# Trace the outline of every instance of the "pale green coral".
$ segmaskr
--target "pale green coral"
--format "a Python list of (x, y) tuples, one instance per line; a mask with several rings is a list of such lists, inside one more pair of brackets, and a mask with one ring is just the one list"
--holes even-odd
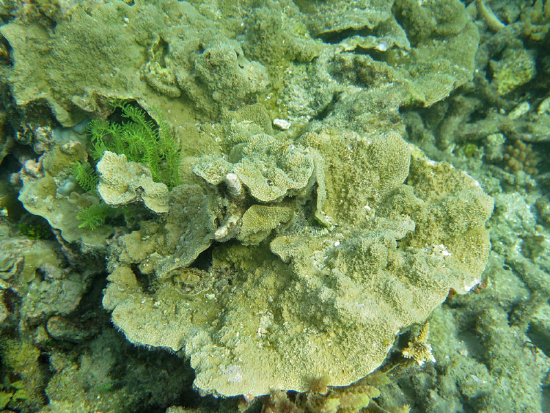
[(501, 59), (497, 61), (492, 60), (490, 63), (494, 74), (494, 80), (497, 90), (500, 95), (504, 95), (514, 90), (528, 82), (536, 75), (535, 53), (522, 49), (506, 49)]
[(195, 173), (214, 185), (220, 184), (228, 173), (234, 173), (255, 199), (262, 202), (271, 202), (296, 193), (306, 188), (310, 182), (315, 169), (313, 155), (298, 147), (288, 140), (278, 140), (271, 136), (263, 134), (253, 136), (244, 143), (236, 145), (229, 154), (228, 161), (222, 158), (212, 161), (205, 161), (194, 167)]
[(246, 38), (243, 46), (248, 55), (261, 62), (271, 64), (265, 68), (274, 72), (273, 81), (279, 82), (275, 73), (282, 68), (276, 64), (285, 65), (285, 60), (304, 62), (310, 62), (321, 53), (322, 47), (320, 43), (312, 38), (304, 21), (303, 16), (295, 2), (287, 0), (270, 0), (260, 7), (254, 8), (246, 20)]
[[(376, 207), (395, 187), (403, 182), (407, 176), (409, 169), (410, 149), (397, 133), (391, 132), (383, 136), (373, 135), (364, 138), (353, 132), (324, 129), (316, 133), (306, 134), (301, 138), (300, 142), (320, 153), (324, 163), (324, 169), (331, 172), (322, 176), (326, 187), (326, 199), (322, 200), (318, 214), (330, 217), (338, 222), (352, 223), (369, 216), (371, 209)], [(354, 191), (350, 191), (350, 187), (354, 187)]]
[(275, 206), (253, 205), (246, 211), (242, 217), (241, 222), (242, 227), (237, 238), (246, 245), (257, 244), (267, 237), (273, 229), (277, 228), (279, 224), (289, 221), (293, 215), (293, 211), (291, 208), (282, 206)]
[(76, 162), (82, 162), (88, 160), (83, 144), (71, 140), (62, 144), (55, 145), (51, 150), (42, 155), (40, 162), (28, 161), (21, 174), (23, 186), (19, 194), (19, 199), (27, 210), (33, 214), (41, 216), (47, 220), (50, 226), (61, 231), (61, 235), (68, 243), (77, 241), (94, 248), (102, 249), (106, 247), (106, 238), (111, 235), (112, 229), (98, 222), (98, 227), (93, 231), (89, 228), (82, 227), (81, 222), (77, 217), (78, 211), (98, 203), (98, 198), (89, 193), (79, 193), (70, 172)]
[(523, 25), (523, 33), (531, 39), (535, 41), (544, 41), (550, 31), (550, 2), (547, 0), (537, 0), (531, 5), (525, 6), (522, 11), (521, 18)]
[[(113, 320), (132, 342), (180, 349), (183, 345), (197, 374), (195, 385), (205, 391), (221, 395), (266, 394), (272, 387), (304, 391), (314, 378), (329, 374), (331, 385), (346, 385), (368, 374), (382, 362), (399, 330), (413, 323), (422, 323), (434, 308), (445, 299), (450, 288), (463, 293), (477, 282), (487, 258), (489, 244), (484, 225), (492, 210), (492, 199), (485, 195), (474, 180), (444, 164), (436, 164), (415, 156), (409, 173), (410, 148), (397, 134), (359, 136), (351, 132), (322, 131), (306, 134), (295, 146), (305, 153), (315, 150), (324, 164), (325, 199), (298, 213), (288, 224), (277, 226), (289, 216), (275, 198), (270, 206), (254, 206), (242, 216), (242, 228), (251, 228), (248, 218), (275, 211), (285, 212), (266, 219), (258, 232), (247, 230), (239, 236), (247, 243), (259, 233), (262, 239), (272, 232), (270, 244), (247, 246), (236, 243), (223, 243), (213, 249), (213, 263), (207, 272), (196, 272), (192, 292), (182, 293), (172, 273), (154, 266), (156, 250), (131, 258), (122, 247), (112, 258), (113, 271), (103, 304), (113, 312)], [(156, 281), (145, 294), (130, 267), (133, 263), (155, 271)], [(451, 203), (455, 207), (448, 213), (464, 224), (462, 230), (446, 225), (445, 215), (433, 211)], [(320, 208), (335, 223), (331, 229), (323, 228), (315, 218), (315, 208)], [(131, 238), (138, 243), (131, 247), (142, 252), (148, 236), (142, 232)], [(130, 314), (141, 314), (139, 326)], [(437, 179), (432, 177), (434, 168), (438, 169)], [(280, 155), (294, 156), (291, 151)]]
[(264, 67), (259, 62), (250, 62), (245, 56), (241, 48), (237, 42), (228, 40), (220, 36), (216, 36), (207, 46), (202, 53), (195, 58), (194, 65), (198, 79), (205, 85), (212, 95), (212, 99), (226, 108), (233, 108), (240, 105), (247, 97), (255, 93), (264, 91), (268, 83), (268, 77)]
[[(38, 99), (45, 99), (62, 126), (71, 127), (83, 120), (87, 113), (96, 111), (104, 115), (112, 111), (108, 101), (112, 99), (127, 100), (133, 98), (147, 110), (158, 108), (173, 124), (182, 113), (197, 112), (219, 114), (220, 110), (237, 107), (254, 97), (257, 92), (265, 90), (268, 80), (265, 69), (260, 63), (249, 61), (244, 55), (239, 44), (227, 37), (221, 24), (202, 15), (189, 3), (172, 0), (162, 2), (162, 6), (149, 2), (140, 2), (132, 6), (122, 1), (113, 0), (98, 7), (81, 3), (71, 10), (71, 18), (58, 22), (55, 32), (50, 32), (38, 23), (24, 24), (17, 22), (2, 26), (0, 30), (14, 48), (16, 71), (9, 76), (15, 98), (20, 106)], [(50, 43), (52, 53), (46, 55), (34, 45)], [(179, 94), (185, 95), (186, 99), (170, 99)], [(41, 64), (29, 70), (35, 61)], [(84, 67), (87, 76), (81, 76)]]
[(458, 0), (454, 0), (441, 2), (441, 1), (428, 0), (420, 2), (415, 0), (395, 0), (395, 13), (397, 20), (401, 23), (409, 38), (415, 45), (421, 43), (427, 42), (431, 39), (439, 37), (457, 35), (464, 29), (468, 22), (468, 15), (465, 11), (464, 4)]
[(168, 187), (163, 183), (153, 181), (152, 173), (148, 167), (135, 162), (129, 162), (124, 154), (118, 155), (106, 150), (96, 167), (99, 175), (99, 183), (97, 187), (97, 191), (102, 199), (107, 205), (114, 206), (121, 206), (138, 201), (142, 201), (145, 206), (154, 212), (159, 214), (168, 212)]
[(295, 2), (306, 17), (306, 24), (315, 37), (319, 36), (328, 35), (346, 30), (350, 30), (373, 29), (391, 17), (391, 9), (392, 3), (382, 0), (359, 0), (353, 3), (337, 1), (328, 1), (314, 5), (305, 0), (299, 0)]
[[(70, 21), (60, 21), (54, 31), (13, 21), (0, 29), (12, 48), (14, 64), (7, 74), (17, 104), (24, 105), (37, 99), (48, 103), (60, 124), (72, 125), (88, 113), (104, 120), (112, 111), (110, 99), (133, 99), (145, 109), (160, 108), (186, 146), (180, 167), (185, 185), (171, 184), (162, 216), (139, 216), (143, 220), (111, 240), (109, 247), (109, 282), (103, 302), (117, 325), (134, 344), (169, 348), (188, 357), (196, 373), (195, 386), (204, 393), (226, 396), (266, 394), (274, 388), (305, 391), (317, 377), (329, 376), (328, 385), (347, 385), (380, 366), (399, 331), (422, 321), (445, 299), (450, 288), (463, 293), (476, 284), (486, 261), (489, 243), (484, 225), (493, 205), (474, 180), (447, 165), (427, 161), (402, 139), (405, 131), (400, 112), (407, 105), (431, 106), (472, 78), (478, 34), (462, 3), (456, 0), (418, 2), (365, 0), (353, 3), (331, 0), (314, 5), (307, 1), (255, 2), (137, 2), (133, 6), (114, 0), (75, 8)], [(70, 211), (98, 201), (88, 194), (58, 192), (65, 167), (30, 162), (22, 173), (22, 199), (29, 210), (44, 216), (71, 242), (85, 238), (76, 228)], [(364, 395), (334, 391), (322, 408), (328, 411), (359, 409), (378, 393), (367, 387)], [(140, 184), (125, 188), (127, 181), (113, 182), (113, 167), (103, 182), (117, 187), (117, 196), (140, 198), (145, 188)], [(167, 159), (147, 157), (153, 176)], [(146, 169), (119, 162), (133, 174), (149, 176)], [(51, 53), (44, 54), (42, 44), (48, 44)], [(270, 123), (280, 126), (275, 136)], [(71, 160), (86, 162), (84, 155)], [(262, 48), (273, 46), (264, 56)]]
[(182, 184), (171, 191), (169, 195), (169, 211), (165, 217), (163, 223), (144, 222), (140, 230), (121, 236), (118, 245), (113, 245), (112, 255), (116, 257), (118, 262), (112, 262), (113, 267), (120, 264), (142, 263), (140, 269), (143, 273), (150, 274), (155, 272), (156, 276), (161, 279), (173, 277), (195, 260), (197, 256), (211, 245), (216, 227), (216, 222), (219, 214), (216, 193), (210, 189), (194, 185)]

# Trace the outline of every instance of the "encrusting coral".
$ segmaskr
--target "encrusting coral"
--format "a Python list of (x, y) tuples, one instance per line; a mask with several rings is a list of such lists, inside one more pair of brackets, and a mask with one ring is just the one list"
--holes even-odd
[(149, 168), (136, 162), (128, 162), (126, 156), (123, 154), (118, 155), (109, 151), (105, 151), (101, 159), (96, 166), (99, 176), (99, 182), (97, 186), (97, 191), (102, 200), (107, 204), (111, 206), (122, 206), (135, 201), (139, 200), (143, 201), (144, 205), (155, 213), (164, 213), (168, 212), (168, 187), (163, 183), (153, 181), (152, 173)]
[[(307, 391), (315, 379), (326, 377), (327, 397), (309, 397), (307, 409), (331, 412), (359, 411), (379, 394), (376, 385), (365, 382), (340, 390), (372, 372), (383, 363), (398, 333), (414, 324), (423, 324), (451, 289), (464, 294), (478, 282), (489, 252), (489, 240), (485, 226), (494, 204), (473, 178), (445, 163), (432, 162), (404, 140), (405, 127), (400, 120), (401, 108), (435, 104), (472, 79), (479, 34), (460, 1), (431, 2), (362, 0), (353, 5), (332, 0), (315, 9), (303, 1), (268, 2), (270, 8), (247, 2), (246, 13), (229, 1), (216, 10), (212, 3), (173, 1), (129, 4), (116, 0), (75, 7), (70, 19), (59, 21), (54, 32), (36, 24), (7, 23), (0, 30), (13, 50), (13, 66), (7, 75), (16, 104), (45, 101), (60, 124), (68, 128), (92, 115), (90, 161), (85, 143), (52, 144), (38, 161), (28, 160), (20, 175), (23, 186), (19, 197), (29, 211), (45, 217), (67, 242), (77, 241), (107, 255), (109, 277), (102, 302), (115, 324), (133, 344), (170, 349), (189, 358), (196, 375), (194, 386), (203, 394), (253, 397), (272, 393), (273, 389)], [(103, 225), (104, 205), (122, 206), (136, 201), (149, 209), (124, 229)], [(287, 30), (283, 35), (270, 29), (270, 21)], [(128, 122), (105, 121), (113, 112)], [(74, 210), (89, 223), (80, 229)], [(53, 53), (44, 54), (41, 44), (48, 44)], [(274, 46), (264, 51), (254, 41)], [(111, 106), (112, 100), (136, 103)]]
[[(229, 190), (225, 198), (223, 177), (241, 164), (260, 161), (255, 152), (246, 153), (246, 143), (236, 145), (238, 157), (229, 156), (220, 169), (205, 168), (219, 173), (219, 178), (204, 180), (200, 191), (212, 200), (199, 209), (183, 206), (184, 211), (197, 210), (196, 218), (179, 221), (170, 218), (181, 210), (171, 208), (166, 217), (172, 223), (167, 234), (158, 231), (158, 224), (144, 225), (141, 230), (121, 237), (111, 254), (109, 284), (103, 300), (105, 308), (113, 311), (113, 320), (131, 342), (185, 351), (196, 373), (195, 386), (205, 392), (226, 396), (242, 394), (263, 395), (276, 388), (305, 391), (314, 376), (330, 375), (330, 385), (344, 386), (363, 377), (380, 365), (401, 329), (413, 323), (423, 323), (433, 309), (447, 297), (450, 287), (463, 294), (479, 281), (490, 247), (484, 224), (492, 210), (492, 199), (483, 193), (475, 180), (448, 165), (430, 162), (409, 147), (397, 133), (361, 136), (355, 133), (321, 129), (306, 134), (293, 144), (294, 149), (280, 154), (288, 176), (302, 169), (302, 162), (291, 162), (296, 154), (316, 154), (303, 184), (313, 181), (297, 192), (277, 192), (265, 206), (258, 202), (256, 188), (264, 188), (267, 176), (280, 177), (276, 162), (251, 170), (245, 198), (238, 201), (247, 212), (236, 220), (234, 236), (254, 245), (226, 242), (212, 248), (212, 265), (189, 278), (185, 267), (213, 241), (213, 223), (219, 220), (222, 205), (233, 202)], [(169, 249), (156, 248), (175, 235), (200, 230), (199, 243), (186, 236), (185, 248), (198, 247), (183, 260), (177, 259), (185, 245), (178, 241)], [(261, 212), (278, 211), (273, 219), (264, 220), (264, 229), (239, 235), (249, 217)], [(137, 280), (136, 264), (151, 280), (145, 289)], [(250, 236), (262, 232), (261, 238), (251, 243)], [(270, 154), (270, 143), (262, 151)], [(202, 167), (196, 172), (206, 177)]]

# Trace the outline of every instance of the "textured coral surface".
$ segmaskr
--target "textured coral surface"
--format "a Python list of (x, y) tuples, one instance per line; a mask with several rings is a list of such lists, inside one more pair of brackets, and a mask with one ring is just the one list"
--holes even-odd
[(550, 40), (550, 2), (545, 0), (357, 0), (229, 0), (104, 0), (7, 0), (0, 3), (0, 408), (12, 411), (329, 412), (395, 412), (549, 411), (549, 234)]

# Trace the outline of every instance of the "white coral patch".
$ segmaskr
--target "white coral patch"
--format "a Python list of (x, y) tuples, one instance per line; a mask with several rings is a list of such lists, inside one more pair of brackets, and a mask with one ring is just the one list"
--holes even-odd
[(228, 382), (233, 383), (239, 383), (243, 381), (242, 368), (236, 365), (232, 365), (223, 370), (223, 375), (228, 377), (227, 378)]

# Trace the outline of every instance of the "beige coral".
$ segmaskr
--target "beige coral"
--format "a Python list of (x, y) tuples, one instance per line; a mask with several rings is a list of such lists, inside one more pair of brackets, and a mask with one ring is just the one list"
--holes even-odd
[(126, 205), (132, 202), (143, 201), (144, 205), (154, 212), (159, 213), (164, 213), (168, 212), (168, 189), (166, 185), (162, 183), (157, 183), (153, 181), (151, 172), (148, 167), (137, 163), (128, 161), (124, 154), (118, 155), (109, 151), (105, 151), (102, 158), (97, 165), (97, 170), (99, 174), (99, 179), (98, 192), (105, 203), (111, 206), (121, 206)]
[[(310, 198), (323, 193), (315, 191), (303, 195), (309, 202), (306, 210), (291, 197), (253, 208), (243, 216), (244, 242), (223, 242), (212, 249), (212, 262), (207, 271), (195, 274), (182, 291), (181, 280), (189, 279), (173, 253), (160, 249), (144, 259), (128, 259), (114, 248), (111, 264), (118, 269), (112, 274), (104, 299), (104, 306), (113, 312), (113, 320), (131, 342), (184, 350), (196, 372), (195, 386), (205, 392), (228, 396), (241, 394), (262, 395), (274, 388), (306, 391), (314, 378), (328, 375), (331, 386), (347, 385), (367, 375), (382, 363), (399, 331), (415, 323), (423, 323), (434, 308), (444, 301), (451, 287), (462, 294), (477, 283), (488, 257), (489, 241), (484, 225), (492, 210), (493, 202), (472, 178), (446, 164), (431, 162), (417, 153), (411, 160), (411, 147), (395, 133), (362, 136), (350, 131), (327, 130), (317, 133), (311, 132), (295, 143), (297, 153), (317, 152), (324, 174), (313, 174), (326, 190), (321, 203)], [(156, 281), (146, 290), (132, 282), (119, 282), (121, 271), (133, 281), (130, 265), (151, 262)], [(326, 228), (316, 218), (319, 208), (335, 223)], [(170, 264), (164, 272), (155, 262), (163, 253)], [(297, 212), (284, 226), (278, 224), (290, 218), (284, 206), (298, 207)], [(193, 220), (179, 225), (197, 228), (202, 220)], [(227, 172), (222, 169), (218, 179), (220, 187)], [(131, 239), (148, 239), (142, 232)]]
[(415, 360), (419, 365), (423, 365), (427, 361), (435, 363), (435, 359), (432, 353), (432, 349), (431, 345), (427, 342), (429, 334), (429, 323), (426, 323), (422, 328), (418, 336), (413, 339), (413, 341), (409, 342), (407, 347), (402, 350), (403, 356), (410, 359), (411, 358)]
[(512, 145), (508, 145), (506, 148), (506, 152), (504, 155), (504, 170), (511, 173), (516, 173), (523, 171), (528, 174), (535, 175), (538, 173), (537, 166), (539, 160), (536, 154), (532, 149), (532, 145), (527, 144), (520, 140), (515, 140)]
[[(244, 185), (249, 191), (253, 198), (261, 202), (269, 202), (276, 201), (307, 187), (314, 172), (314, 161), (313, 156), (302, 148), (298, 147), (288, 140), (278, 140), (266, 134), (258, 134), (250, 137), (246, 142), (236, 145), (229, 157), (232, 162), (219, 158), (214, 160), (206, 159), (194, 167), (194, 172), (208, 182), (217, 185), (231, 176), (229, 190), (233, 191), (232, 185)], [(234, 179), (238, 177), (238, 183)]]

